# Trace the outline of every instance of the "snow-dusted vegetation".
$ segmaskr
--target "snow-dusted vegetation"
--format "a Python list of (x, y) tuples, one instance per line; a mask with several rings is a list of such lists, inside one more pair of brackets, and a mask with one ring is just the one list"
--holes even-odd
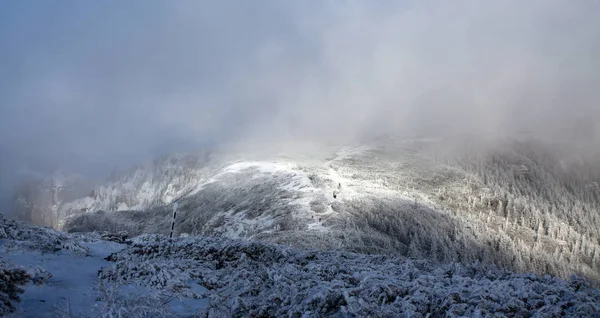
[(13, 303), (20, 301), (19, 295), (25, 291), (20, 287), (30, 281), (30, 278), (26, 271), (20, 268), (14, 268), (14, 264), (8, 264), (0, 260), (0, 315), (4, 315), (15, 311), (15, 307)]
[(191, 191), (200, 183), (213, 173), (214, 166), (207, 166), (208, 157), (205, 153), (165, 156), (148, 163), (135, 166), (123, 171), (114, 171), (108, 179), (106, 183), (93, 187), (85, 183), (81, 176), (73, 176), (63, 173), (59, 173), (45, 177), (32, 177), (16, 191), (16, 216), (23, 220), (38, 225), (48, 226), (58, 229), (62, 228), (65, 218), (84, 212), (104, 210), (109, 211), (134, 210), (143, 210), (169, 203), (174, 199)]
[[(132, 282), (165, 292), (175, 292), (208, 298), (208, 306), (200, 316), (217, 317), (363, 317), (370, 316), (393, 317), (452, 317), (471, 316), (558, 317), (562, 316), (581, 317), (600, 316), (600, 291), (589, 287), (583, 280), (576, 278), (566, 282), (549, 276), (523, 275), (478, 264), (466, 266), (457, 264), (439, 266), (427, 261), (416, 261), (403, 258), (358, 254), (336, 251), (299, 250), (258, 242), (234, 241), (218, 238), (195, 237), (173, 240), (160, 236), (146, 235), (135, 240), (132, 246), (107, 258), (116, 264), (103, 268), (100, 275), (103, 280), (112, 283), (127, 284)], [(194, 283), (208, 288), (206, 294), (197, 295), (190, 289)]]
[[(120, 286), (113, 284), (103, 284), (98, 278), (98, 271), (104, 266), (110, 266), (109, 262), (103, 259), (112, 253), (123, 249), (125, 245), (117, 243), (123, 240), (122, 234), (90, 233), (70, 235), (45, 228), (29, 226), (23, 223), (5, 219), (0, 214), (0, 233), (6, 233), (0, 240), (0, 315), (9, 317), (181, 317), (190, 312), (189, 305), (184, 299), (174, 299), (173, 294), (167, 294), (138, 286)], [(196, 307), (204, 308), (202, 301), (195, 302)]]
[[(600, 317), (600, 291), (578, 276), (565, 281), (547, 275), (521, 274), (476, 262), (470, 265), (455, 263), (440, 264), (436, 262), (395, 256), (373, 255), (328, 249), (322, 250), (295, 248), (264, 242), (199, 236), (171, 239), (163, 235), (144, 235), (129, 239), (124, 234), (92, 233), (66, 234), (0, 218), (0, 229), (6, 234), (0, 241), (2, 261), (0, 292), (3, 313), (13, 317), (312, 317), (361, 317), (365, 316), (456, 317), (463, 316), (500, 317)], [(103, 237), (117, 242), (104, 242)]]
[(2, 248), (7, 251), (16, 250), (33, 250), (45, 253), (50, 253), (65, 250), (81, 255), (85, 255), (89, 252), (85, 246), (81, 245), (79, 240), (75, 239), (70, 235), (47, 228), (43, 227), (25, 225), (21, 222), (7, 219), (0, 214), (0, 240), (2, 240)]
[(236, 317), (600, 317), (600, 88), (600, 1), (236, 1), (94, 1), (0, 1), (0, 247), (0, 316), (9, 318)]
[[(503, 297), (518, 297), (506, 291), (483, 307), (463, 294), (474, 291), (470, 287), (527, 290), (531, 285), (514, 281), (530, 279), (542, 289), (571, 288), (568, 283), (544, 276), (549, 274), (567, 280), (573, 275), (580, 277), (577, 281), (597, 287), (600, 282), (600, 252), (597, 174), (593, 161), (550, 152), (540, 143), (512, 141), (490, 150), (483, 144), (446, 145), (435, 139), (343, 148), (328, 152), (264, 158), (178, 156), (165, 158), (114, 176), (112, 180), (93, 191), (94, 195), (58, 205), (59, 212), (76, 207), (81, 211), (57, 221), (70, 235), (41, 228), (19, 228), (10, 220), (0, 234), (7, 250), (34, 247), (45, 252), (90, 255), (89, 242), (108, 241), (125, 246), (135, 241), (135, 245), (110, 258), (116, 265), (102, 269), (104, 297), (105, 311), (126, 310), (128, 299), (120, 296), (130, 289), (145, 291), (138, 295), (148, 313), (156, 309), (148, 304), (161, 303), (200, 309), (207, 306), (213, 316), (281, 315), (284, 311), (323, 314), (315, 311), (331, 307), (327, 314), (369, 315), (380, 309), (392, 316), (414, 313), (438, 315), (442, 312), (471, 316), (495, 312), (520, 316), (538, 315), (549, 316), (559, 312), (577, 316), (579, 310), (586, 315), (597, 313), (592, 301), (577, 300), (583, 307), (570, 307), (543, 296), (544, 306), (531, 308), (529, 295), (518, 301)], [(369, 280), (356, 286), (344, 284), (344, 270), (356, 266), (355, 272), (367, 271), (362, 265), (379, 259), (385, 260), (370, 269), (375, 276), (399, 286), (422, 284), (422, 289), (403, 295), (401, 299), (421, 293), (426, 300), (381, 300), (365, 291), (384, 288)], [(318, 264), (306, 269), (291, 259), (258, 261), (251, 255), (265, 250), (289, 255), (320, 255)], [(458, 286), (464, 282), (445, 279), (441, 272), (454, 268), (462, 279), (478, 281), (458, 293), (465, 303), (447, 299), (448, 294), (436, 294), (436, 288)], [(173, 241), (157, 236), (134, 237), (151, 233), (167, 236), (170, 232), (174, 199), (178, 202), (175, 236), (192, 237)], [(213, 262), (220, 252), (232, 249), (240, 253), (230, 267)], [(326, 281), (308, 274), (320, 266), (342, 271)], [(394, 271), (391, 263), (418, 272), (410, 279)], [(245, 278), (257, 283), (229, 288)], [(202, 308), (191, 306), (186, 301), (205, 301)], [(489, 272), (499, 276), (486, 282), (482, 275)], [(311, 305), (305, 302), (314, 295), (323, 295)], [(271, 298), (279, 294), (295, 296), (286, 300)], [(268, 306), (286, 303), (281, 312)], [(348, 288), (361, 297), (342, 294)], [(407, 302), (429, 303), (411, 308)], [(508, 309), (501, 307), (514, 301), (519, 304)], [(265, 275), (251, 276), (271, 267)], [(595, 294), (596, 290), (589, 289), (581, 295)], [(432, 276), (442, 285), (431, 284)]]
[[(316, 248), (340, 248), (352, 252), (389, 254), (447, 262), (479, 262), (500, 266), (524, 273), (552, 274), (565, 278), (577, 273), (596, 283), (600, 281), (600, 222), (593, 166), (593, 161), (560, 161), (561, 155), (549, 153), (542, 143), (513, 141), (491, 151), (483, 146), (448, 146), (436, 140), (418, 140), (342, 149), (319, 157), (310, 152), (311, 159), (300, 156), (262, 160), (214, 160), (202, 169), (211, 173), (193, 180), (193, 185), (183, 187), (191, 190), (180, 197), (175, 234), (206, 235), (259, 240), (299, 247)], [(68, 219), (65, 229), (72, 232), (91, 231), (126, 231), (132, 235), (147, 233), (169, 234), (173, 204), (160, 204), (141, 211), (104, 210), (76, 215)], [(162, 176), (170, 169), (160, 168)], [(118, 194), (121, 188), (111, 185)]]

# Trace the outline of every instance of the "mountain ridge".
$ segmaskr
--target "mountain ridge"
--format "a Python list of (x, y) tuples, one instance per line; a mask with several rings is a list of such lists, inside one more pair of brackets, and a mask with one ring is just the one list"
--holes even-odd
[[(364, 145), (312, 150), (304, 148), (301, 152), (266, 156), (258, 151), (244, 155), (182, 155), (167, 157), (136, 169), (95, 189), (95, 196), (66, 203), (60, 209), (65, 217), (61, 229), (68, 231), (127, 231), (132, 235), (151, 233), (169, 234), (173, 199), (179, 201), (175, 235), (204, 235), (263, 241), (316, 248), (338, 248), (354, 252), (396, 254), (445, 262), (485, 262), (523, 272), (550, 273), (563, 277), (579, 273), (597, 282), (600, 276), (600, 235), (594, 225), (600, 223), (593, 185), (594, 175), (578, 176), (591, 169), (581, 164), (562, 170), (560, 160), (540, 144), (529, 141), (507, 142), (491, 150), (475, 142), (460, 143), (460, 151), (448, 151), (457, 147), (439, 139), (398, 140)], [(574, 218), (566, 209), (584, 216)]]

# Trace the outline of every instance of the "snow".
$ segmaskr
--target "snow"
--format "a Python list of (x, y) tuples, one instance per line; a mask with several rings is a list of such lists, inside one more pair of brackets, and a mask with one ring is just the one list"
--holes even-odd
[(59, 209), (62, 216), (81, 213), (83, 211), (98, 211), (133, 210), (142, 211), (156, 204), (168, 204), (184, 195), (188, 195), (194, 189), (206, 181), (211, 174), (211, 169), (202, 158), (196, 155), (176, 155), (144, 165), (138, 166), (126, 173), (118, 177), (114, 177), (111, 181), (95, 187), (92, 195), (62, 204)]
[[(14, 316), (23, 317), (55, 317), (68, 306), (71, 313), (77, 316), (89, 314), (92, 308), (99, 310), (104, 306), (98, 299), (98, 292), (96, 286), (98, 282), (98, 272), (104, 267), (113, 265), (112, 263), (103, 259), (109, 255), (123, 249), (125, 245), (106, 241), (81, 243), (89, 248), (90, 255), (86, 257), (65, 252), (53, 253), (42, 253), (38, 251), (13, 251), (9, 253), (3, 248), (0, 249), (3, 260), (29, 267), (40, 267), (52, 275), (47, 282), (39, 286), (31, 283), (25, 286), (17, 312)], [(206, 307), (207, 303), (206, 299), (198, 299), (182, 297), (178, 297), (170, 300), (168, 304), (172, 313), (183, 316), (195, 313), (199, 310)], [(122, 294), (148, 296), (153, 292), (151, 288), (147, 288), (133, 284), (127, 285), (118, 285), (118, 292)], [(206, 293), (206, 289), (194, 282), (189, 282), (190, 290), (193, 294), (201, 296)]]
[[(328, 229), (321, 225), (314, 213), (310, 207), (310, 203), (314, 196), (323, 194), (323, 190), (314, 188), (305, 171), (298, 170), (298, 165), (294, 162), (279, 159), (273, 162), (265, 161), (240, 161), (227, 165), (218, 173), (189, 194), (190, 196), (202, 190), (207, 184), (220, 181), (224, 177), (229, 174), (234, 174), (243, 172), (249, 169), (255, 169), (256, 173), (253, 178), (257, 178), (265, 175), (281, 173), (290, 176), (279, 185), (279, 189), (287, 192), (300, 194), (297, 198), (290, 200), (288, 204), (293, 205), (298, 207), (294, 211), (294, 215), (305, 220), (313, 220), (308, 222), (308, 229), (318, 231), (327, 231)], [(218, 231), (219, 234), (229, 238), (236, 239), (247, 238), (244, 233), (246, 229), (262, 227), (270, 227), (275, 221), (269, 217), (260, 217), (253, 219), (249, 219), (244, 216), (244, 211), (235, 214), (231, 210), (223, 213), (224, 219), (228, 227), (223, 231)]]
[(208, 317), (259, 316), (337, 317), (342, 316), (430, 317), (445, 316), (451, 317), (468, 316), (536, 316), (598, 317), (600, 313), (600, 290), (591, 288), (579, 278), (568, 282), (548, 276), (538, 276), (531, 274), (517, 274), (479, 264), (468, 265), (450, 264), (442, 265), (428, 262), (375, 255), (365, 255), (334, 251), (299, 250), (266, 243), (197, 237), (169, 241), (163, 236), (149, 235), (136, 240), (133, 245), (111, 257), (115, 264), (102, 270), (101, 276), (107, 281), (116, 283), (136, 279), (141, 285), (159, 289), (169, 289), (171, 282), (194, 282), (206, 288)]
[(45, 228), (28, 226), (23, 223), (5, 219), (0, 214), (0, 261), (10, 266), (24, 269), (31, 275), (31, 281), (24, 286), (19, 303), (15, 303), (16, 312), (8, 317), (108, 317), (189, 316), (206, 307), (207, 301), (200, 298), (206, 293), (206, 289), (194, 282), (188, 282), (187, 295), (181, 295), (175, 292), (165, 294), (157, 293), (154, 289), (138, 285), (133, 281), (122, 284), (102, 284), (97, 273), (104, 267), (112, 266), (112, 262), (105, 260), (108, 256), (124, 249), (127, 245), (100, 239), (100, 234), (92, 233), (69, 235)]
[(273, 173), (279, 170), (281, 170), (273, 164), (268, 162), (241, 161), (232, 164), (228, 164), (217, 173), (210, 178), (203, 180), (196, 185), (195, 186), (192, 191), (188, 192), (183, 196), (191, 196), (195, 195), (199, 192), (204, 189), (206, 185), (217, 182), (225, 175), (229, 173), (238, 173), (244, 170), (252, 168), (258, 168), (260, 172), (269, 173)]
[(348, 146), (344, 147), (337, 151), (336, 156), (336, 160), (340, 160), (352, 158), (352, 157), (365, 154), (366, 153), (375, 149), (377, 149), (375, 147), (368, 145), (364, 145), (360, 146), (352, 147)]
[(24, 288), (25, 292), (21, 297), (22, 301), (20, 305), (22, 309), (20, 317), (54, 317), (55, 306), (68, 302), (74, 312), (85, 312), (95, 304), (96, 293), (93, 288), (97, 279), (97, 272), (103, 266), (110, 264), (102, 258), (123, 248), (122, 245), (110, 242), (98, 242), (96, 243), (84, 243), (90, 250), (90, 257), (84, 257), (63, 251), (56, 253), (43, 253), (39, 251), (15, 251), (7, 252), (5, 248), (0, 249), (3, 259), (13, 263), (34, 267), (40, 267), (52, 274), (50, 280), (41, 286), (37, 286), (31, 283)]
[(321, 232), (325, 232), (329, 231), (329, 228), (324, 226), (321, 222), (316, 221), (312, 221), (314, 222), (308, 223), (308, 230)]
[(196, 187), (193, 189), (188, 193), (181, 197), (191, 196), (195, 195), (199, 192), (205, 188), (205, 186), (211, 183), (217, 182), (219, 180), (215, 177), (211, 178), (206, 181), (202, 182), (195, 186)]
[(255, 219), (247, 219), (244, 215), (243, 211), (235, 215), (233, 209), (224, 214), (225, 218), (225, 221), (229, 226), (224, 227), (224, 232), (218, 232), (221, 236), (233, 239), (238, 239), (247, 238), (246, 229), (250, 229), (258, 227), (267, 227), (273, 223), (272, 219), (259, 218)]
[[(344, 160), (351, 160), (366, 155), (376, 148), (369, 146), (339, 148), (309, 152), (303, 152), (295, 156), (258, 157), (253, 159), (249, 157), (224, 158), (220, 161), (211, 163), (211, 167), (195, 166), (188, 170), (182, 169), (180, 165), (167, 160), (149, 167), (143, 166), (114, 182), (97, 187), (94, 191), (93, 197), (88, 197), (64, 204), (61, 208), (61, 215), (79, 214), (83, 211), (108, 211), (145, 210), (153, 204), (170, 204), (174, 201), (187, 198), (204, 197), (203, 190), (209, 193), (216, 187), (225, 187), (239, 177), (234, 174), (240, 174), (239, 178), (248, 178), (247, 187), (253, 187), (255, 183), (263, 182), (272, 176), (279, 184), (275, 186), (284, 193), (285, 198), (274, 196), (268, 200), (280, 200), (285, 203), (277, 207), (282, 213), (275, 213), (270, 210), (258, 216), (260, 212), (250, 208), (252, 216), (248, 216), (243, 207), (230, 212), (228, 207), (214, 211), (215, 217), (209, 223), (221, 224), (222, 229), (216, 229), (214, 233), (231, 238), (249, 239), (258, 232), (268, 233), (279, 231), (273, 225), (290, 216), (296, 224), (303, 224), (311, 231), (325, 233), (331, 231), (324, 221), (340, 216), (338, 212), (333, 210), (331, 204), (377, 195), (385, 196), (392, 195), (399, 196), (398, 191), (392, 190), (366, 178), (355, 178), (356, 170), (350, 167), (343, 167)], [(224, 197), (237, 206), (246, 199), (235, 200)], [(330, 156), (329, 160), (313, 160), (318, 157), (324, 158)], [(254, 200), (249, 193), (248, 200)], [(125, 202), (116, 198), (125, 198)], [(337, 198), (332, 198), (335, 191)]]
[[(421, 226), (402, 226), (414, 210), (417, 219), (422, 214), (416, 206), (427, 205), (435, 209), (444, 209), (444, 204), (436, 205), (441, 188), (463, 193), (471, 188), (464, 187), (461, 173), (453, 174), (442, 166), (434, 166), (421, 162), (422, 157), (411, 153), (397, 157), (395, 152), (386, 153), (387, 149), (364, 146), (360, 147), (346, 147), (336, 152), (316, 153), (327, 160), (310, 160), (312, 155), (304, 152), (301, 160), (296, 156), (269, 158), (262, 157), (239, 159), (238, 157), (213, 164), (208, 170), (198, 166), (188, 171), (168, 161), (152, 169), (140, 168), (134, 173), (96, 189), (93, 196), (81, 200), (83, 209), (141, 210), (151, 205), (152, 209), (145, 210), (153, 217), (126, 218), (122, 212), (114, 221), (119, 225), (128, 225), (127, 231), (164, 233), (167, 207), (163, 206), (181, 198), (185, 205), (178, 217), (177, 225), (182, 231), (194, 234), (216, 235), (232, 239), (251, 240), (255, 239), (288, 244), (293, 246), (334, 247), (363, 252), (390, 252), (406, 253), (404, 241), (396, 237), (396, 233), (412, 233)], [(478, 222), (481, 214), (460, 216), (470, 236), (484, 247), (490, 237), (505, 239), (495, 231), (487, 235), (488, 228)], [(430, 218), (426, 218), (427, 222), (415, 221), (415, 225), (424, 225), (432, 231), (422, 231), (424, 238), (436, 237), (437, 226), (428, 226)], [(575, 264), (567, 270), (558, 269), (552, 272), (566, 277), (573, 272), (579, 272)], [(372, 219), (384, 220), (372, 227), (353, 224), (366, 224), (368, 213), (373, 213)], [(528, 253), (516, 255), (532, 262), (539, 260), (531, 251), (523, 249)], [(481, 260), (499, 260), (504, 265), (505, 256), (492, 251), (492, 257)], [(400, 213), (387, 213), (392, 206), (408, 206)], [(527, 269), (543, 273), (550, 268), (542, 266)], [(554, 243), (568, 247), (568, 242), (556, 238)], [(154, 225), (135, 229), (136, 225), (144, 222)], [(395, 221), (403, 231), (396, 230), (391, 220)], [(457, 244), (456, 250), (469, 250)], [(182, 280), (192, 287), (194, 282)], [(523, 245), (525, 241), (516, 241), (519, 246)], [(425, 141), (412, 140), (405, 143), (421, 142)], [(225, 202), (217, 204), (205, 202)], [(62, 207), (77, 206), (67, 204)], [(572, 257), (574, 263), (580, 261)]]
[(128, 317), (187, 317), (194, 315), (213, 317), (287, 316), (320, 317), (361, 316), (412, 317), (511, 316), (532, 317), (600, 317), (600, 289), (592, 288), (585, 280), (576, 277), (566, 281), (546, 275), (520, 274), (480, 264), (444, 264), (398, 257), (358, 254), (341, 251), (297, 249), (258, 241), (243, 241), (212, 237), (192, 237), (172, 239), (159, 235), (143, 235), (132, 239), (127, 245), (101, 240), (98, 233), (69, 235), (0, 218), (0, 254), (2, 261), (24, 266), (29, 272), (50, 273), (51, 277), (37, 285), (26, 284), (17, 312), (11, 317), (52, 317), (69, 313), (73, 316)]
[[(351, 171), (337, 171), (331, 166), (332, 161), (311, 161), (304, 152), (300, 157), (274, 157), (268, 160), (249, 160), (236, 158), (214, 163), (208, 168), (202, 165), (194, 166), (189, 169), (183, 168), (175, 161), (167, 160), (148, 166), (143, 166), (116, 181), (97, 187), (94, 191), (93, 197), (87, 197), (63, 204), (59, 209), (62, 216), (102, 210), (107, 211), (145, 210), (153, 204), (169, 204), (175, 200), (192, 197), (204, 190), (210, 184), (221, 182), (232, 174), (253, 172), (252, 178), (260, 179), (268, 175), (285, 175), (279, 189), (291, 194), (294, 198), (287, 203), (299, 208), (293, 210), (293, 217), (307, 224), (309, 229), (322, 232), (329, 231), (317, 219), (331, 217), (338, 214), (329, 207), (333, 202), (341, 200), (350, 200), (372, 194), (378, 194), (387, 190), (369, 181), (352, 179)], [(366, 154), (374, 148), (369, 146), (345, 147), (335, 153), (334, 162)], [(317, 213), (311, 209), (310, 202), (326, 198), (327, 207)], [(242, 222), (242, 226), (237, 226), (226, 231), (228, 236), (232, 238), (240, 237), (242, 230), (239, 228), (249, 224)], [(316, 174), (327, 182), (322, 185), (314, 185), (309, 177), (310, 174)], [(265, 227), (274, 222), (272, 218), (266, 217), (256, 221), (265, 222)], [(65, 219), (58, 221), (59, 229), (64, 229)], [(343, 186), (341, 192), (336, 188), (339, 183)], [(337, 200), (332, 197), (333, 191), (337, 192)], [(220, 211), (227, 218), (227, 211)], [(242, 221), (241, 217), (234, 221)], [(322, 157), (325, 153), (319, 153)]]
[[(280, 184), (276, 187), (290, 195), (285, 200), (286, 204), (295, 207), (288, 212), (297, 222), (305, 224), (309, 231), (326, 232), (330, 229), (320, 221), (339, 215), (330, 207), (334, 202), (357, 199), (371, 195), (388, 195), (397, 193), (365, 179), (352, 177), (354, 171), (332, 166), (343, 160), (356, 157), (372, 151), (373, 147), (362, 146), (360, 147), (346, 147), (336, 152), (336, 156), (328, 161), (311, 161), (304, 158), (300, 161), (296, 161), (292, 158), (279, 157), (268, 160), (245, 160), (239, 159), (226, 161), (217, 169), (213, 170), (202, 178), (193, 177), (185, 182), (176, 177), (169, 183), (165, 184), (161, 199), (165, 204), (183, 198), (193, 198), (214, 183), (226, 184), (232, 181), (231, 174), (244, 174), (241, 178), (255, 179), (257, 183), (271, 176), (276, 177)], [(127, 189), (135, 189), (136, 179), (141, 179), (135, 198), (137, 205), (128, 205), (121, 203), (117, 206), (117, 210), (134, 210), (141, 209), (161, 194), (157, 192), (161, 187), (157, 178), (150, 178), (141, 173), (145, 170), (138, 170), (131, 179), (124, 179), (122, 185), (101, 187), (96, 191), (101, 193), (99, 199), (91, 203), (88, 198), (84, 204), (87, 209), (109, 208), (109, 199), (121, 195)], [(266, 213), (262, 216), (247, 217), (244, 210), (237, 209), (236, 211), (220, 210), (214, 220), (224, 221), (223, 229), (216, 229), (215, 233), (231, 238), (251, 238), (251, 233), (256, 233), (258, 229), (266, 233), (274, 231), (271, 227), (283, 214)], [(324, 202), (318, 211), (314, 211), (311, 202)], [(186, 192), (175, 191), (176, 182), (184, 189), (190, 189)], [(312, 178), (313, 174), (325, 182), (314, 184)], [(332, 198), (335, 190), (337, 198)], [(113, 194), (107, 195), (110, 188)], [(252, 186), (251, 179), (247, 186)], [(341, 189), (337, 188), (341, 183)], [(171, 168), (160, 168), (166, 170)]]
[(269, 162), (260, 162), (244, 161), (242, 162), (235, 163), (231, 165), (224, 169), (224, 173), (235, 173), (244, 170), (252, 168), (256, 168), (260, 171), (264, 173), (272, 173), (288, 168), (283, 165), (275, 163)]
[(97, 258), (107, 258), (110, 254), (115, 253), (121, 250), (126, 247), (126, 245), (108, 241), (104, 241), (98, 240), (100, 241), (85, 242), (81, 244), (88, 248), (89, 252), (89, 256)]
[(176, 314), (183, 316), (190, 315), (201, 311), (207, 308), (208, 304), (208, 299), (204, 298), (194, 298), (197, 297), (204, 297), (208, 294), (208, 290), (204, 287), (197, 283), (192, 280), (188, 280), (187, 283), (189, 291), (196, 296), (192, 297), (182, 297), (172, 300), (169, 304), (172, 311)]

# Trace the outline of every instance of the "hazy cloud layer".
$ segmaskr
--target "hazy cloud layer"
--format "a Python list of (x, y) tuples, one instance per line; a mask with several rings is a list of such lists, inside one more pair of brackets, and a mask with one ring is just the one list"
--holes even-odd
[(0, 3), (0, 148), (4, 181), (20, 164), (51, 169), (59, 165), (81, 169), (124, 165), (161, 153), (202, 147), (275, 140), (289, 144), (296, 141), (347, 142), (383, 134), (413, 133), (438, 134), (450, 132), (503, 133), (521, 130), (588, 141), (600, 138), (600, 58), (600, 5), (595, 1), (434, 1), (157, 1), (5, 1)]

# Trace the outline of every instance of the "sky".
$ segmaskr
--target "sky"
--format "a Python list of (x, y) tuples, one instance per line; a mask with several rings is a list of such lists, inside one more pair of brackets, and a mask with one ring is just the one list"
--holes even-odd
[(555, 138), (599, 141), (600, 133), (600, 3), (588, 0), (477, 1), (473, 0), (377, 1), (330, 0), (326, 1), (227, 0), (223, 1), (165, 0), (94, 1), (90, 0), (0, 0), (0, 189), (5, 195), (14, 182), (15, 172), (23, 168), (44, 171), (60, 168), (100, 174), (116, 166), (123, 167), (161, 154), (205, 148), (277, 142), (292, 146), (297, 142), (346, 143), (381, 135), (410, 134), (441, 135), (456, 132), (503, 134), (523, 130)]

